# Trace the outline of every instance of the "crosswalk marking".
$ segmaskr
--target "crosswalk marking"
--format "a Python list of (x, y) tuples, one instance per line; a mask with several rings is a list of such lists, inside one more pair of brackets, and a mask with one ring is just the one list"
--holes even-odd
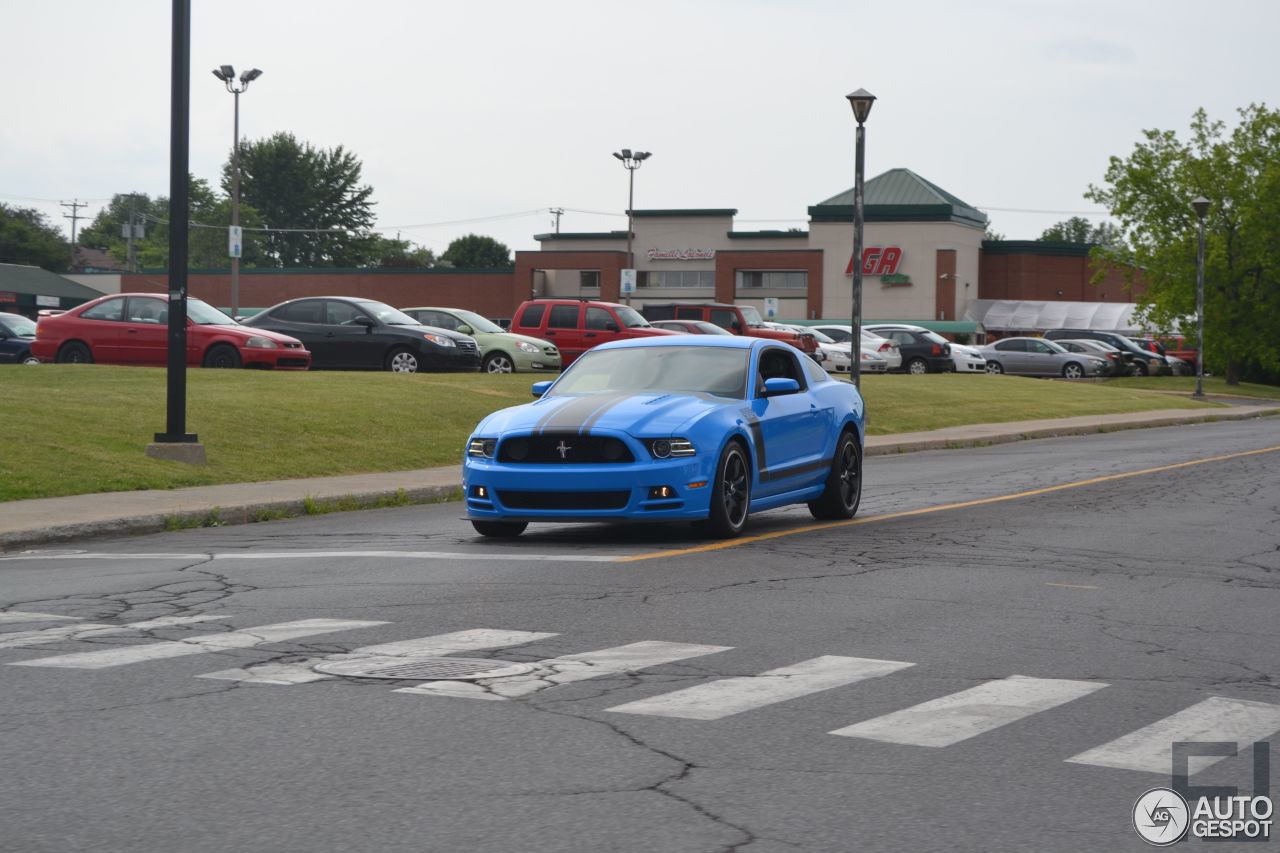
[(1035, 678), (1016, 675), (985, 683), (975, 687), (830, 732), (832, 734), (900, 744), (934, 747), (944, 747), (977, 736), (1026, 717), (1088, 695), (1109, 685), (1098, 682)]
[[(1233, 741), (1242, 744), (1265, 739), (1280, 730), (1280, 705), (1221, 697), (1212, 697), (1136, 731), (1067, 759), (1071, 763), (1169, 774), (1172, 766), (1172, 743), (1184, 741)], [(1198, 757), (1191, 758), (1191, 772), (1197, 772), (1220, 761), (1222, 757)]]
[(246, 648), (321, 634), (386, 624), (382, 621), (326, 619), (322, 618), (266, 625), (235, 631), (200, 635), (179, 640), (118, 647), (14, 662), (9, 665), (22, 666), (98, 669), (148, 661), (234, 649)]
[(79, 617), (72, 617), (60, 615), (33, 612), (13, 611), (0, 612), (0, 624), (7, 623), (54, 621), (75, 620)]
[(822, 656), (792, 665), (771, 670), (753, 676), (731, 677), (612, 707), (606, 710), (612, 712), (703, 720), (714, 720), (757, 708), (868, 679), (882, 676), (915, 665), (907, 662), (836, 656)]
[(39, 630), (6, 633), (0, 636), (0, 649), (25, 647), (63, 640), (77, 640), (122, 633), (210, 621), (222, 620), (227, 617), (211, 614), (203, 615), (163, 617), (150, 620), (122, 625), (91, 623), (83, 623), (53, 627)]
[(243, 668), (230, 669), (204, 674), (197, 677), (259, 684), (288, 685), (312, 682), (337, 677), (315, 671), (311, 668), (318, 663), (354, 659), (367, 656), (442, 655), (502, 648), (521, 645), (557, 636), (553, 633), (483, 629), (475, 629), (357, 648), (350, 653), (311, 658), (291, 663), (262, 663)]
[(476, 682), (436, 681), (399, 689), (395, 692), (468, 698), (503, 700), (526, 696), (558, 685), (615, 674), (635, 671), (659, 665), (728, 650), (732, 647), (648, 641), (642, 641), (626, 645), (538, 661), (534, 672), (505, 678), (485, 679)]

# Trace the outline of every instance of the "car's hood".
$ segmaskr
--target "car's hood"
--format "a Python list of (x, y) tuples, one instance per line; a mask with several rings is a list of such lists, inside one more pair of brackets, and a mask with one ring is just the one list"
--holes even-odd
[(531, 336), (516, 333), (502, 332), (487, 332), (474, 335), (479, 342), (486, 346), (494, 346), (504, 343), (512, 343), (523, 342), (531, 344), (541, 349), (556, 346), (549, 341)]
[(251, 337), (259, 337), (268, 339), (280, 344), (299, 344), (298, 339), (287, 335), (266, 329), (241, 325), (205, 325), (199, 327), (241, 338), (246, 340)]
[(495, 436), (511, 432), (540, 431), (565, 431), (588, 432), (595, 430), (609, 430), (627, 432), (633, 435), (654, 437), (679, 435), (677, 431), (693, 420), (721, 407), (736, 404), (745, 405), (742, 401), (705, 394), (623, 393), (603, 392), (595, 394), (545, 397), (535, 402), (495, 412), (482, 422), (476, 434)]

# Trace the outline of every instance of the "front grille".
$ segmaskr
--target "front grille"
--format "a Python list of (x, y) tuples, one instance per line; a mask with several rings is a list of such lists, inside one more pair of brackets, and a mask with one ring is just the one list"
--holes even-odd
[(581, 435), (575, 432), (548, 432), (535, 435), (507, 437), (500, 442), (498, 449), (498, 461), (531, 464), (552, 464), (629, 463), (634, 461), (634, 456), (623, 441), (615, 437)]
[(458, 349), (464, 352), (475, 353), (478, 351), (476, 342), (473, 340), (457, 340), (456, 343)]
[(630, 496), (629, 491), (591, 491), (577, 492), (555, 491), (523, 491), (499, 490), (498, 496), (503, 505), (511, 509), (552, 510), (616, 510), (624, 508), (627, 504)]

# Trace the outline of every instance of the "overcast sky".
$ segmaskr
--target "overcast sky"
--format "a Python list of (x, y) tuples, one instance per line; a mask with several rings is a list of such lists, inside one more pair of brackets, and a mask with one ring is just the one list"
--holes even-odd
[[(610, 153), (625, 147), (654, 152), (636, 175), (636, 208), (738, 208), (738, 228), (803, 227), (808, 207), (853, 184), (853, 119), (844, 95), (862, 86), (879, 97), (868, 123), (867, 176), (906, 166), (988, 213), (994, 228), (1011, 239), (1032, 239), (1054, 222), (1097, 207), (1081, 197), (1089, 183), (1102, 180), (1110, 155), (1127, 155), (1147, 127), (1185, 131), (1196, 107), (1230, 123), (1248, 102), (1278, 103), (1280, 4), (1272, 0), (1119, 0), (1064, 3), (777, 0), (514, 2), (407, 0), (193, 0), (191, 171), (214, 182), (232, 144), (232, 98), (209, 71), (222, 63), (265, 72), (242, 98), (241, 133), (251, 139), (286, 130), (320, 147), (345, 146), (362, 158), (381, 227), (440, 252), (458, 235), (486, 233), (517, 249), (537, 249), (532, 235), (552, 230), (548, 208), (563, 207), (562, 231), (623, 229), (628, 175)], [(7, 69), (0, 134), (0, 202), (40, 208), (66, 227), (58, 200), (91, 199), (90, 215), (119, 191), (167, 194), (171, 3), (160, 0), (27, 2), (0, 0)]]

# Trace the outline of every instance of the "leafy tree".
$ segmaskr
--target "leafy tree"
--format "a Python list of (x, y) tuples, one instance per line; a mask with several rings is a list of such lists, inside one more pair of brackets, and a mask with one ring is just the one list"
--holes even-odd
[(1006, 238), (1004, 234), (993, 230), (993, 229), (989, 222), (985, 229), (983, 239), (986, 241), (997, 242), (1004, 241)]
[[(367, 232), (374, 222), (372, 188), (361, 184), (362, 161), (341, 146), (331, 149), (319, 149), (295, 138), (292, 134), (282, 132), (257, 142), (241, 142), (241, 200), (258, 211), (271, 229), (261, 236), (265, 264), (284, 267), (361, 267), (376, 262), (383, 238)], [(222, 188), (230, 194), (232, 173), (230, 160), (223, 168)]]
[(47, 217), (36, 209), (13, 207), (0, 202), (0, 263), (32, 265), (56, 272), (67, 271), (71, 261), (71, 247), (58, 229), (47, 221)]
[(1074, 216), (1067, 220), (1057, 223), (1044, 231), (1040, 237), (1039, 241), (1086, 243), (1121, 248), (1124, 244), (1122, 231), (1112, 223), (1104, 222), (1094, 226), (1086, 218)]
[[(1173, 131), (1148, 130), (1128, 158), (1111, 157), (1103, 186), (1092, 186), (1085, 196), (1108, 207), (1132, 241), (1132, 261), (1140, 268), (1147, 287), (1139, 302), (1147, 318), (1161, 329), (1170, 329), (1182, 318), (1194, 317), (1196, 300), (1197, 219), (1189, 203), (1200, 195), (1212, 202), (1206, 221), (1205, 311), (1205, 356), (1208, 364), (1224, 372), (1229, 385), (1238, 383), (1246, 369), (1274, 372), (1280, 368), (1280, 112), (1253, 103), (1239, 112), (1240, 122), (1228, 133), (1222, 121), (1210, 121), (1203, 108), (1193, 115), (1188, 141), (1180, 140)], [(1110, 247), (1093, 250), (1103, 260), (1123, 262), (1125, 253)]]
[(379, 238), (375, 261), (372, 266), (387, 268), (417, 268), (422, 269), (435, 267), (439, 262), (434, 252), (430, 249), (415, 245), (406, 240), (387, 238)]
[(450, 266), (458, 268), (485, 269), (504, 269), (514, 267), (509, 247), (491, 237), (469, 234), (452, 241), (441, 257), (441, 261)]

